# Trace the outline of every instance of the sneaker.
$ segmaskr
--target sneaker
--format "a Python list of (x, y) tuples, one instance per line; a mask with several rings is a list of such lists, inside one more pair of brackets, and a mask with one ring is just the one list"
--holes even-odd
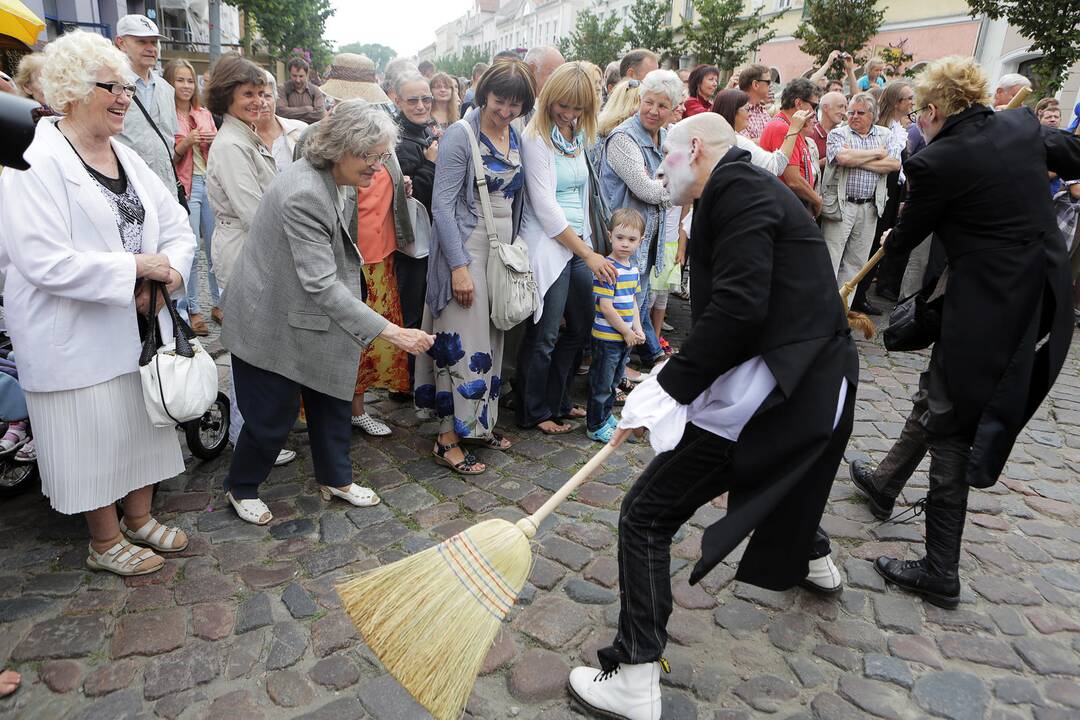
[(622, 718), (626, 720), (661, 720), (661, 695), (659, 678), (660, 666), (659, 661), (634, 665), (623, 664), (608, 672), (589, 667), (578, 667), (571, 671), (568, 681), (568, 688), (572, 697), (594, 715), (611, 718)]
[(662, 332), (670, 332), (674, 330), (674, 327), (670, 324), (668, 322), (664, 321), (661, 326)]
[(0, 439), (0, 456), (10, 455), (18, 450), (27, 442), (28, 438), (27, 424), (24, 420), (10, 423), (6, 431)]
[(588, 438), (596, 442), (607, 443), (611, 441), (615, 431), (615, 427), (606, 423), (594, 431), (588, 429), (586, 433)]
[(285, 465), (295, 460), (298, 454), (295, 451), (287, 449), (282, 449), (275, 460), (274, 465), (276, 467)]

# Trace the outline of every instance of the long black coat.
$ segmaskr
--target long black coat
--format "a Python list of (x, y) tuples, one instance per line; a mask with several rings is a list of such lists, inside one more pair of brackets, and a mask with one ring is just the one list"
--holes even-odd
[(1066, 250), (1056, 226), (1045, 182), (1048, 168), (1065, 177), (1080, 177), (1080, 138), (1041, 126), (1028, 108), (995, 112), (984, 106), (974, 106), (947, 119), (942, 131), (904, 166), (909, 185), (907, 203), (886, 246), (887, 253), (911, 250), (932, 232), (936, 233), (949, 260), (949, 276), (944, 300), (941, 335), (933, 350), (927, 384), (930, 409), (922, 421), (930, 433), (961, 437), (972, 442), (966, 481), (976, 488), (995, 484), (1019, 432), (1041, 403), (1064, 363), (1073, 332), (1073, 302)]
[[(739, 567), (738, 578), (771, 589), (787, 589), (806, 576), (808, 552), (851, 430), (859, 364), (822, 235), (798, 199), (775, 176), (751, 165), (748, 152), (735, 147), (718, 163), (695, 206), (691, 247), (692, 329), (680, 353), (672, 357), (657, 378), (662, 387), (680, 403), (690, 403), (720, 375), (752, 357), (762, 356), (778, 385), (743, 430), (732, 452), (728, 515), (705, 532), (701, 558), (690, 580), (695, 583), (753, 531), (753, 536)], [(837, 425), (837, 394), (845, 377), (848, 383), (847, 399)]]
[(397, 158), (403, 174), (412, 177), (413, 196), (422, 203), (430, 215), (435, 169), (435, 164), (424, 157), (424, 152), (436, 138), (427, 125), (418, 125), (401, 116), (399, 120), (399, 139), (396, 151)]

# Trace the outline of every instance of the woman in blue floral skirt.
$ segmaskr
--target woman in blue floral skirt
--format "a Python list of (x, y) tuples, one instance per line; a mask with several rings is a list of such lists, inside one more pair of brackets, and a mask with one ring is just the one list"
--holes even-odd
[[(497, 450), (507, 450), (511, 443), (494, 431), (498, 416), (504, 334), (491, 324), (487, 282), (489, 243), (476, 190), (472, 147), (466, 128), (455, 122), (446, 132), (440, 142), (432, 199), (433, 222), (423, 328), (437, 337), (427, 356), (417, 357), (415, 377), (415, 406), (435, 412), (441, 424), (433, 452), (436, 461), (463, 475), (478, 475), (487, 467), (460, 446), (461, 441), (475, 442)], [(469, 124), (479, 146), (497, 234), (507, 244), (517, 235), (525, 193), (525, 177), (519, 156), (519, 137), (510, 122), (531, 110), (536, 95), (530, 68), (520, 61), (505, 59), (493, 64), (480, 80), (475, 96), (477, 104), (461, 122)]]

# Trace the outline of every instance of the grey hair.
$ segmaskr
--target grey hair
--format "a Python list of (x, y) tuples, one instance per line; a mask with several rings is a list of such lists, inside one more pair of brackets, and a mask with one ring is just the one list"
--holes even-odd
[(270, 86), (271, 92), (276, 99), (277, 93), (277, 82), (275, 77), (273, 73), (268, 70), (263, 70), (266, 74), (267, 78), (267, 82)]
[(876, 121), (878, 114), (878, 103), (872, 94), (868, 92), (861, 92), (853, 96), (849, 102), (849, 107), (856, 104), (863, 104), (867, 106), (871, 114), (871, 122)]
[(641, 80), (640, 91), (642, 96), (648, 92), (666, 95), (671, 101), (673, 107), (679, 105), (686, 97), (685, 85), (675, 72), (670, 70), (658, 69), (650, 72)]
[(348, 100), (336, 105), (333, 112), (314, 126), (314, 131), (302, 151), (305, 159), (315, 168), (324, 169), (341, 161), (347, 153), (354, 156), (359, 156), (367, 152), (373, 147), (385, 142), (392, 148), (396, 145), (398, 132), (396, 124), (387, 112), (364, 100)]
[(397, 76), (394, 82), (393, 89), (395, 94), (400, 95), (401, 89), (405, 84), (412, 82), (422, 82), (430, 86), (428, 79), (418, 73), (410, 72), (406, 72)]
[(1030, 88), (1032, 85), (1030, 79), (1018, 73), (1009, 73), (1000, 77), (995, 86), (996, 89), (1006, 89), (1016, 87), (1026, 87)]

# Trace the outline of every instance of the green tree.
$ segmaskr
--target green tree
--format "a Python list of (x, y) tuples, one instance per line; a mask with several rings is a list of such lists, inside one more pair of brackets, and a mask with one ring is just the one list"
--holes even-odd
[(684, 16), (684, 34), (690, 51), (695, 57), (696, 62), (717, 65), (725, 74), (744, 61), (746, 57), (776, 36), (776, 28), (770, 28), (784, 13), (779, 13), (770, 17), (762, 17), (763, 5), (748, 16), (741, 16), (743, 5), (742, 0), (694, 0), (695, 21), (692, 25)]
[(602, 68), (611, 61), (619, 58), (625, 45), (622, 33), (618, 29), (619, 19), (613, 12), (605, 18), (603, 8), (606, 3), (601, 2), (596, 4), (596, 11), (589, 8), (581, 10), (577, 16), (574, 29), (569, 36), (559, 40), (559, 48), (566, 59), (591, 62)]
[(683, 43), (677, 39), (670, 20), (670, 0), (636, 0), (629, 13), (630, 23), (623, 31), (624, 42), (630, 48), (646, 48), (658, 53), (663, 61), (677, 62), (684, 49)]
[(1042, 52), (1042, 57), (1033, 64), (1036, 84), (1043, 95), (1056, 93), (1061, 87), (1070, 69), (1080, 58), (1080, 4), (1074, 0), (1043, 0), (1039, 2), (1008, 0), (969, 0), (970, 10), (973, 17), (983, 12), (993, 20), (1004, 18), (1024, 36), (1032, 40), (1030, 50)]
[(487, 63), (490, 58), (477, 47), (465, 47), (461, 53), (437, 58), (434, 62), (437, 69), (455, 77), (464, 77), (471, 78), (473, 69), (476, 63), (482, 62)]
[(340, 46), (337, 52), (346, 53), (364, 54), (376, 64), (377, 71), (382, 72), (388, 62), (398, 55), (396, 51), (391, 47), (377, 43), (361, 43), (356, 42)]
[[(829, 54), (834, 50), (850, 53), (860, 65), (869, 58), (865, 50), (868, 43), (877, 33), (883, 21), (884, 9), (878, 9), (876, 0), (806, 0), (803, 22), (792, 35), (801, 40), (800, 47), (803, 52), (814, 58), (815, 64), (820, 65), (827, 61)], [(842, 71), (842, 60), (838, 58), (833, 64), (838, 73)]]
[(329, 0), (229, 0), (231, 4), (244, 11), (247, 34), (246, 49), (250, 50), (250, 22), (255, 22), (272, 58), (284, 59), (298, 48), (310, 52), (316, 65), (321, 67), (327, 63), (331, 55), (330, 45), (324, 38), (325, 22), (334, 12)]

